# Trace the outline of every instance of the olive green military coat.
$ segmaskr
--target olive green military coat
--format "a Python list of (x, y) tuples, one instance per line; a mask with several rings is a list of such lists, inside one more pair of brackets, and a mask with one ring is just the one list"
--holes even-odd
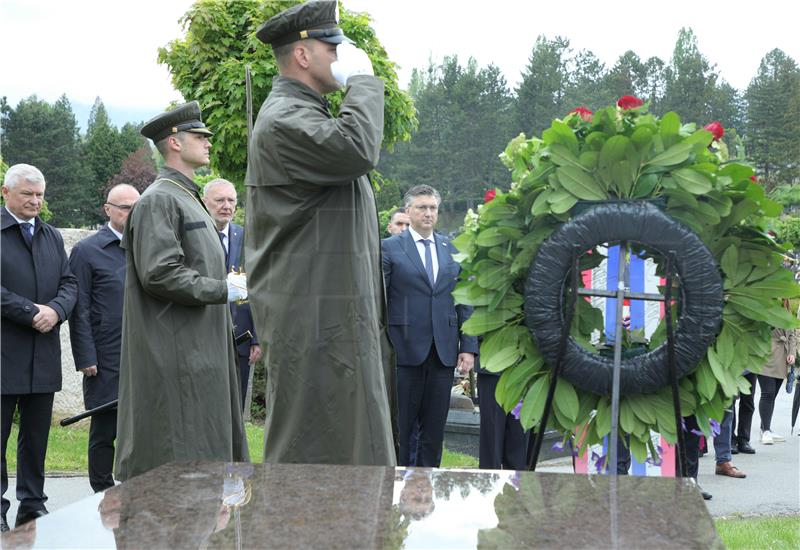
[(117, 479), (125, 480), (171, 461), (206, 460), (233, 461), (249, 460), (240, 407), (238, 373), (227, 294), (224, 253), (212, 220), (202, 203), (194, 183), (178, 171), (166, 167), (131, 210), (121, 244), (126, 251), (126, 279), (124, 299), (115, 472)]
[(251, 308), (260, 340), (266, 343), (267, 364), (265, 461), (275, 462), (395, 465), (396, 459), (393, 432), (396, 393), (394, 355), (386, 333), (385, 308), (376, 206), (367, 174), (378, 162), (383, 126), (383, 81), (373, 76), (352, 77), (337, 119), (329, 115), (324, 98), (297, 80), (279, 76), (274, 79), (271, 93), (259, 111), (249, 150), (247, 177), (246, 267)]

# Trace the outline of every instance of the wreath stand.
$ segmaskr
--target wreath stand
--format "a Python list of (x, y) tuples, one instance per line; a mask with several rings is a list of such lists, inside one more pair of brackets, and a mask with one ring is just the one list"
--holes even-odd
[(620, 376), (622, 345), (622, 327), (623, 304), (625, 299), (664, 302), (667, 334), (667, 352), (676, 427), (678, 467), (681, 477), (686, 477), (686, 459), (679, 394), (678, 379), (674, 355), (674, 338), (671, 307), (673, 267), (675, 252), (671, 250), (667, 253), (665, 274), (666, 286), (665, 295), (635, 292), (631, 292), (626, 276), (627, 270), (628, 242), (621, 242), (618, 257), (618, 287), (616, 291), (608, 290), (579, 288), (579, 259), (582, 252), (579, 247), (573, 247), (572, 254), (569, 302), (561, 334), (558, 359), (553, 369), (539, 430), (536, 432), (531, 455), (529, 459), (529, 471), (535, 471), (543, 440), (552, 407), (552, 403), (575, 310), (577, 296), (616, 298), (616, 319), (611, 404), (611, 431), (609, 435), (607, 468), (612, 476), (617, 476), (617, 441), (619, 428)]

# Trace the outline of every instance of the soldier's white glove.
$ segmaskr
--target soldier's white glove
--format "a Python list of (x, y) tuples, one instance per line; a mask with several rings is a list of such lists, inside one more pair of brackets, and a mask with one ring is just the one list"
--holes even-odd
[(242, 273), (234, 273), (232, 272), (227, 275), (228, 301), (229, 302), (246, 300), (248, 295), (246, 283), (246, 276)]
[(374, 75), (372, 64), (368, 56), (365, 52), (349, 42), (343, 42), (337, 45), (337, 60), (331, 64), (331, 69), (332, 75), (341, 86), (345, 86), (350, 78), (357, 75)]

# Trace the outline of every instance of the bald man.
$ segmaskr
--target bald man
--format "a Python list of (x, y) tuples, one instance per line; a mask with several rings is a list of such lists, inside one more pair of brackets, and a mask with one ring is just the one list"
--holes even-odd
[[(139, 192), (130, 185), (122, 184), (112, 188), (107, 195), (104, 210), (109, 222), (94, 234), (76, 244), (70, 255), (70, 266), (78, 281), (78, 299), (72, 315), (69, 320), (72, 351), (77, 371), (83, 373), (84, 404), (88, 410), (117, 399), (120, 356), (123, 303), (126, 263), (124, 250), (120, 246), (122, 232), (131, 209), (139, 197)], [(89, 483), (96, 493), (115, 485), (112, 474), (116, 433), (117, 410), (113, 409), (92, 416), (88, 452)]]

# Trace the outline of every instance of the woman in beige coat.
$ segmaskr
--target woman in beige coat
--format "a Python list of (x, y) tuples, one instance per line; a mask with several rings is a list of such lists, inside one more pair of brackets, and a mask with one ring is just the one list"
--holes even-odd
[[(770, 359), (764, 366), (758, 377), (758, 381), (761, 392), (759, 403), (759, 412), (761, 419), (761, 443), (767, 445), (777, 442), (786, 441), (784, 437), (771, 431), (771, 422), (776, 396), (788, 374), (788, 367), (794, 364), (796, 351), (796, 331), (792, 329), (776, 329), (772, 333), (772, 351)], [(783, 305), (789, 311), (789, 301), (784, 299)]]

